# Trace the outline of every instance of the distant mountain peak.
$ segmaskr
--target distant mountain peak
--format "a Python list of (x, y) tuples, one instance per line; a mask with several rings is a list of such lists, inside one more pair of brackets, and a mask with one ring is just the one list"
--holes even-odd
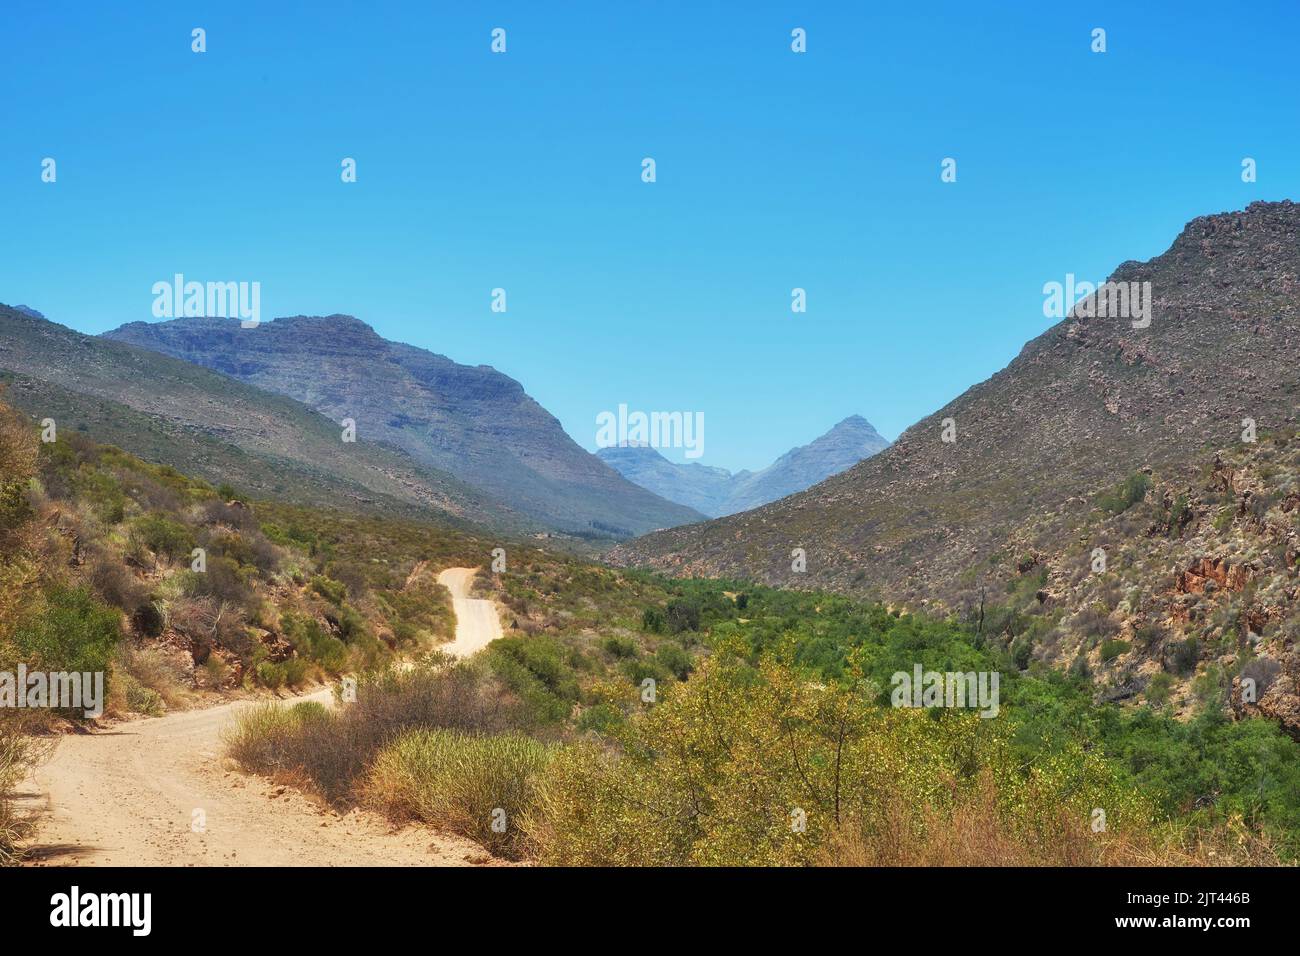
[(733, 474), (724, 469), (697, 464), (675, 464), (644, 443), (630, 442), (598, 450), (597, 455), (630, 480), (667, 499), (687, 505), (714, 517), (750, 509), (804, 489), (850, 467), (889, 445), (863, 416), (855, 414), (844, 419), (809, 444), (790, 450), (765, 469), (756, 473), (743, 471)]

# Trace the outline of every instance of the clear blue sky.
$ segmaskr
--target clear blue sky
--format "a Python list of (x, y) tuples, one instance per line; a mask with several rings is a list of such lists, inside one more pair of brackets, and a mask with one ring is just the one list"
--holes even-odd
[[(1099, 280), (1120, 261), (1160, 254), (1190, 217), (1300, 195), (1300, 77), (1296, 3), (968, 3), (540, 3), (61, 3), (10, 5), (0, 29), (4, 146), (0, 151), (0, 297), (88, 333), (151, 317), (151, 284), (183, 271), (189, 279), (260, 281), (263, 315), (353, 313), (387, 336), (513, 375), (589, 449), (598, 412), (618, 407), (705, 412), (705, 464), (757, 468), (851, 413), (865, 414), (888, 438), (1008, 363), (1026, 340), (1044, 330), (1041, 285), (1070, 273)], [(490, 289), (507, 288), (509, 313), (489, 312)], [(807, 288), (808, 313), (789, 312), (793, 286)], [(342, 157), (357, 158), (358, 183), (340, 183)], [(489, 52), (491, 28), (507, 29), (507, 54)], [(1108, 53), (1090, 53), (1091, 28), (1106, 28)], [(807, 29), (808, 53), (790, 52), (791, 28)], [(958, 159), (957, 183), (939, 182), (943, 157)], [(192, 27), (207, 29), (208, 53), (190, 52)], [(40, 161), (57, 159), (58, 183), (40, 183)], [(1258, 160), (1258, 183), (1240, 181), (1242, 157)], [(640, 161), (656, 158), (658, 182), (641, 183)]]

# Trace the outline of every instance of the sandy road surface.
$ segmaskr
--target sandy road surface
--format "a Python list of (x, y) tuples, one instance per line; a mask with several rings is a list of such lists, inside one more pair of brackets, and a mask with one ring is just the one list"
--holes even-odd
[(449, 568), (439, 573), (438, 582), (448, 588), (452, 595), (457, 624), (454, 640), (438, 648), (454, 656), (465, 657), (472, 655), (503, 635), (495, 604), (489, 600), (469, 598), (472, 582), (477, 570), (473, 568)]
[[(18, 804), (39, 813), (39, 829), (29, 857), (35, 865), (472, 865), (491, 861), (487, 853), (471, 841), (423, 827), (409, 826), (395, 831), (379, 817), (359, 810), (342, 816), (324, 809), (302, 793), (229, 769), (222, 757), (221, 733), (250, 701), (237, 701), (209, 708), (129, 721), (95, 733), (61, 737), (53, 756), (24, 783)], [(502, 634), (493, 602), (467, 598), (475, 569), (459, 568), (444, 571), (438, 578), (453, 594), (457, 623), (456, 638), (444, 650), (465, 657)], [(323, 689), (303, 699), (330, 701), (330, 692)], [(195, 810), (203, 812), (203, 832), (194, 833)]]
[[(60, 740), (52, 758), (38, 768), (24, 786), (20, 803), (40, 811), (41, 819), (30, 857), (35, 865), (254, 865), (258, 866), (331, 865), (463, 865), (486, 861), (487, 854), (473, 842), (418, 826), (394, 831), (379, 817), (359, 810), (340, 816), (294, 790), (228, 769), (221, 756), (220, 734), (237, 711), (252, 704), (244, 700), (210, 708), (124, 722), (98, 733), (67, 735)], [(204, 811), (204, 833), (193, 832), (194, 810)], [(327, 689), (301, 699), (330, 700)]]

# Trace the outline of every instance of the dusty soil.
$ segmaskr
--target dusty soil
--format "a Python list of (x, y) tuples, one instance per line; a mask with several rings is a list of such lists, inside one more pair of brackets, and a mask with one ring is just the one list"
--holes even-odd
[[(37, 838), (29, 853), (32, 865), (76, 865), (179, 866), (482, 865), (496, 862), (478, 845), (462, 837), (419, 826), (394, 828), (379, 816), (358, 809), (341, 816), (294, 789), (240, 773), (222, 755), (222, 732), (242, 709), (256, 702), (244, 700), (159, 717), (129, 720), (92, 733), (69, 734), (60, 739), (51, 758), (37, 768), (24, 784), (19, 803), (39, 816)], [(474, 569), (445, 570), (438, 579), (452, 590), (458, 621), (456, 639), (446, 650), (467, 657), (502, 633), (493, 602), (467, 598)], [(301, 699), (331, 703), (331, 692), (324, 688)]]
[(439, 573), (438, 582), (448, 588), (452, 595), (457, 622), (455, 637), (453, 641), (439, 648), (454, 656), (467, 657), (481, 650), (492, 641), (502, 637), (503, 633), (495, 604), (489, 600), (469, 598), (472, 582), (477, 570), (472, 568), (449, 568)]

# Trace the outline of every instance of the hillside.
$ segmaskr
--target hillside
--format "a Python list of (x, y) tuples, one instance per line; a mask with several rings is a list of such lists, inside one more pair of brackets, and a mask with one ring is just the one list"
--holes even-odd
[[(1087, 517), (1097, 496), (1142, 467), (1158, 468), (1172, 478), (1199, 468), (1208, 450), (1236, 443), (1248, 416), (1264, 431), (1294, 424), (1299, 383), (1294, 372), (1300, 353), (1300, 313), (1296, 298), (1300, 268), (1300, 205), (1255, 202), (1244, 211), (1196, 218), (1186, 226), (1167, 252), (1146, 263), (1124, 262), (1113, 274), (1114, 281), (1150, 282), (1154, 301), (1151, 326), (1136, 330), (1128, 318), (1088, 318), (1074, 313), (1030, 342), (1006, 368), (910, 428), (889, 449), (805, 491), (745, 514), (658, 533), (619, 546), (610, 557), (620, 563), (648, 565), (677, 574), (740, 575), (767, 582), (872, 594), (913, 606), (966, 606), (978, 599), (979, 587), (1004, 582), (1016, 574), (1003, 557), (1010, 542), (1028, 534), (1043, 551), (1061, 542)], [(793, 548), (806, 549), (806, 573), (792, 571)], [(947, 418), (955, 428), (955, 442), (942, 441)]]
[(343, 504), (452, 521), (520, 528), (528, 523), (503, 504), (452, 477), (361, 437), (354, 444), (343, 443), (341, 425), (293, 400), (243, 384), (195, 365), (124, 344), (87, 336), (25, 311), (0, 305), (0, 380), (9, 384), (6, 400), (37, 420), (52, 418), (62, 434), (81, 431), (152, 461), (163, 463), (214, 484), (229, 483), (247, 494), (315, 504)]
[[(1170, 701), (1148, 689), (1144, 708), (1095, 702), (1086, 678), (1063, 676), (977, 628), (832, 595), (620, 572), (507, 540), (508, 567), (476, 578), (476, 592), (500, 605), (506, 635), (460, 665), (423, 653), (450, 637), (451, 617), (437, 568), (482, 566), (495, 542), (423, 523), (278, 503), (233, 501), (221, 490), (73, 433), (44, 445), (30, 424), (0, 405), (0, 666), (106, 670), (109, 715), (182, 709), (229, 694), (262, 696), (342, 673), (357, 675), (356, 700), (325, 709), (328, 690), (296, 704), (243, 707), (225, 736), (228, 757), (270, 781), (245, 783), (220, 770), (210, 738), (230, 706), (103, 734), (75, 713), (0, 711), (0, 865), (26, 852), (95, 858), (108, 823), (94, 811), (95, 794), (130, 794), (140, 809), (113, 839), (113, 861), (282, 863), (306, 830), (289, 819), (272, 850), (231, 837), (180, 844), (169, 820), (196, 801), (265, 834), (279, 815), (315, 808), (322, 844), (358, 835), (358, 853), (375, 855), (379, 829), (350, 811), (360, 809), (468, 836), (498, 856), (567, 864), (865, 863), (890, 864), (1274, 862), (1295, 859), (1300, 748), (1264, 719), (1226, 721), (1221, 701), (1203, 694), (1186, 724), (1172, 719)], [(1002, 672), (1001, 720), (890, 707), (889, 674), (914, 663)], [(92, 732), (59, 749), (60, 825), (34, 834), (9, 798), (46, 745), (34, 732), (74, 724)], [(397, 833), (383, 844), (393, 863), (487, 861), (461, 844)], [(1111, 826), (1100, 836), (1088, 826), (1092, 807), (1107, 807)], [(807, 810), (807, 834), (790, 829), (789, 806)], [(927, 839), (898, 841), (897, 827), (922, 825)], [(286, 782), (312, 792), (313, 804), (286, 794)], [(194, 545), (207, 551), (205, 570), (189, 566)], [(489, 825), (502, 805), (511, 824), (503, 831)], [(65, 833), (78, 842), (47, 847)]]
[(598, 450), (597, 455), (631, 481), (669, 500), (683, 504), (714, 518), (751, 509), (805, 489), (848, 468), (889, 445), (863, 417), (855, 415), (845, 419), (814, 441), (785, 453), (769, 466), (757, 472), (743, 471), (735, 473), (697, 463), (679, 464), (671, 462), (655, 449), (644, 445), (611, 446)]
[(442, 356), (382, 338), (366, 324), (349, 316), (282, 318), (245, 330), (237, 320), (212, 318), (181, 319), (157, 324), (130, 323), (104, 336), (178, 358), (299, 401), (336, 420), (354, 419), (360, 436), (401, 449), (418, 462), (453, 475), (543, 525), (565, 531), (617, 538), (700, 519), (699, 512), (664, 500), (627, 481), (575, 443), (552, 415), (526, 394), (521, 384), (488, 366), (462, 366)]

